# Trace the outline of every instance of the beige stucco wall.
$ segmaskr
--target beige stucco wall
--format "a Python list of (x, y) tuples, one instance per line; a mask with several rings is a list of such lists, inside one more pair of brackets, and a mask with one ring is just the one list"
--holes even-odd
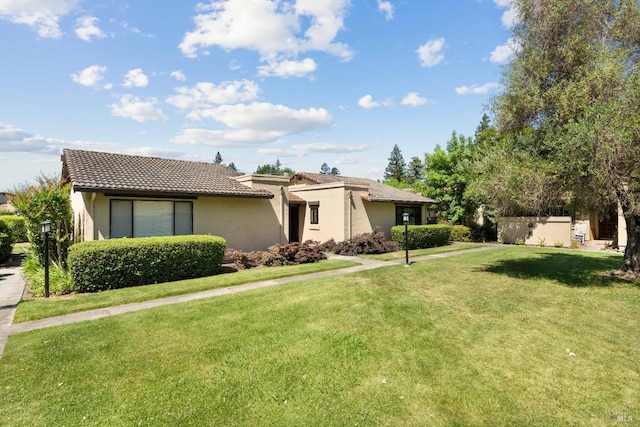
[[(560, 242), (567, 247), (571, 245), (571, 232), (572, 226), (570, 217), (551, 216), (549, 217), (500, 217), (498, 223), (498, 237), (506, 243), (515, 243), (517, 239), (524, 239), (525, 245), (539, 245), (543, 239), (546, 246), (553, 246)], [(534, 225), (529, 228), (529, 224)]]
[[(310, 186), (302, 185), (289, 187), (289, 192), (294, 194), (308, 202), (305, 206), (300, 207), (305, 210), (301, 232), (300, 241), (312, 240), (324, 242), (332, 238), (337, 241), (342, 241), (346, 239), (348, 234), (348, 226), (346, 223), (345, 209), (348, 204), (348, 197), (344, 183), (333, 183)], [(319, 207), (318, 214), (319, 224), (311, 224), (310, 207), (309, 202), (319, 202)]]

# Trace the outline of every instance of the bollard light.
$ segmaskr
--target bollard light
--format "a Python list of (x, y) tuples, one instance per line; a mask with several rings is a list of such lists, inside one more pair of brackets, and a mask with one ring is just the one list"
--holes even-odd
[(408, 231), (409, 217), (410, 217), (409, 213), (406, 212), (402, 214), (403, 222), (403, 223), (405, 227), (405, 265), (407, 266), (409, 265), (408, 246)]
[(45, 298), (49, 298), (49, 234), (51, 231), (51, 221), (48, 220), (41, 222), (41, 230), (44, 236), (44, 247), (45, 245), (44, 256), (45, 279), (44, 286), (44, 294)]

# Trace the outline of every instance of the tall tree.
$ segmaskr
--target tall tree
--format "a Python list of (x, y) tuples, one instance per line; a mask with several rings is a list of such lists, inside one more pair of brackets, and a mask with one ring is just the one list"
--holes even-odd
[(327, 163), (323, 163), (321, 166), (320, 173), (321, 174), (327, 175), (330, 174), (331, 170)]
[(396, 143), (393, 148), (389, 158), (388, 159), (389, 163), (385, 170), (384, 175), (384, 180), (390, 180), (394, 179), (399, 182), (403, 181), (405, 178), (405, 173), (406, 167), (405, 162), (400, 149)]
[(622, 266), (622, 270), (640, 274), (640, 170), (638, 166), (640, 151), (640, 7), (638, 0), (595, 1), (577, 0), (534, 1), (528, 0), (514, 0), (513, 6), (520, 20), (514, 29), (516, 52), (503, 77), (504, 92), (496, 98), (493, 106), (499, 130), (505, 139), (482, 159), (490, 196), (503, 211), (522, 209), (537, 211), (570, 198), (577, 208), (588, 209), (617, 203), (621, 206), (626, 224), (628, 239)]
[(220, 152), (217, 152), (215, 157), (214, 159), (214, 163), (217, 164), (222, 164), (223, 160), (222, 156), (221, 156)]
[(413, 185), (422, 178), (422, 174), (424, 167), (423, 163), (419, 157), (413, 156), (410, 161), (407, 165), (406, 170), (406, 179), (409, 184)]

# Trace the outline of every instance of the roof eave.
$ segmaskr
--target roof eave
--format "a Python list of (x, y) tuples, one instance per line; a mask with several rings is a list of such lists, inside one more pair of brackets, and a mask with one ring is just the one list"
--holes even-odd
[(209, 192), (183, 192), (169, 191), (149, 190), (133, 189), (111, 188), (97, 187), (77, 185), (73, 185), (73, 190), (81, 192), (99, 192), (111, 195), (127, 196), (132, 197), (153, 197), (176, 198), (186, 198), (193, 199), (199, 197), (218, 197), (241, 198), (250, 198), (271, 199), (275, 197), (272, 193), (265, 192), (249, 194), (237, 193)]

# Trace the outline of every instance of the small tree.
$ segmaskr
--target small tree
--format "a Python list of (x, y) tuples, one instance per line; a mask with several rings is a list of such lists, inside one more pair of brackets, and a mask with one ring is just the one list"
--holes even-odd
[(214, 162), (216, 164), (222, 164), (223, 160), (222, 156), (221, 156), (220, 152), (217, 152), (215, 157)]
[(262, 165), (257, 168), (255, 173), (258, 174), (279, 175), (281, 176), (285, 174), (293, 175), (296, 172), (287, 167), (281, 168), (281, 162), (277, 158), (276, 163), (272, 164), (268, 164)]
[(338, 168), (334, 167), (332, 167), (330, 172), (329, 173), (330, 175), (334, 175), (335, 176), (340, 175), (340, 172)]
[(331, 170), (327, 163), (323, 163), (320, 170), (320, 174), (329, 175), (331, 171)]
[(40, 261), (44, 263), (44, 238), (41, 232), (41, 222), (51, 220), (51, 232), (49, 242), (49, 252), (55, 263), (65, 266), (67, 251), (72, 242), (72, 221), (70, 197), (70, 184), (64, 182), (58, 177), (41, 175), (37, 177), (35, 185), (25, 184), (14, 188), (11, 202), (25, 219), (27, 230), (27, 236), (31, 245), (32, 252), (37, 255)]

